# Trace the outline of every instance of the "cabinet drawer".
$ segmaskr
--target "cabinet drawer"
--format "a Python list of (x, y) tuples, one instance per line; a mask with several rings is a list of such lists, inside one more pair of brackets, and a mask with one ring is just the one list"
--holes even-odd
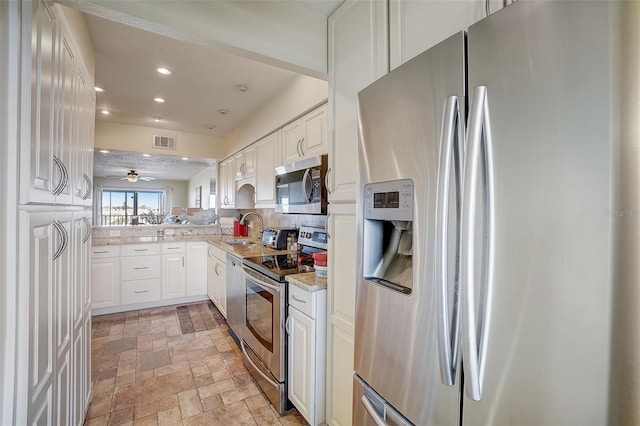
[(174, 243), (163, 243), (162, 246), (162, 254), (180, 253), (184, 252), (186, 248), (186, 243), (182, 242), (178, 242)]
[(102, 258), (120, 257), (120, 246), (93, 246), (91, 250), (91, 255), (93, 259)]
[(161, 274), (161, 255), (155, 256), (145, 256), (123, 257), (121, 260), (121, 280), (124, 281), (136, 280), (154, 278), (160, 278)]
[(161, 299), (161, 278), (155, 278), (153, 279), (123, 281), (121, 291), (121, 304), (127, 304), (155, 301)]
[(123, 257), (128, 256), (141, 256), (155, 254), (161, 254), (161, 249), (160, 244), (130, 244), (128, 245), (123, 245), (121, 250), (121, 254)]
[(317, 292), (310, 292), (303, 290), (303, 289), (292, 284), (288, 284), (289, 294), (289, 304), (312, 318), (316, 318), (317, 310)]

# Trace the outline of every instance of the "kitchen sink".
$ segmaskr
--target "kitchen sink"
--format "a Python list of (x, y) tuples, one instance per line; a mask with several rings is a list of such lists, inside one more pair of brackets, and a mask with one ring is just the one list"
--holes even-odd
[(226, 240), (228, 241), (224, 241), (224, 243), (233, 246), (252, 246), (256, 244), (247, 240)]

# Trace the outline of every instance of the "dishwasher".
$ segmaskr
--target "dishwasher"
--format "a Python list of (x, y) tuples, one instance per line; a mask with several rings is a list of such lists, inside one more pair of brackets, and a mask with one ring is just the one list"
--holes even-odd
[(230, 254), (227, 254), (226, 264), (227, 268), (227, 322), (229, 326), (231, 335), (239, 346), (242, 339), (242, 332), (245, 316), (245, 292), (244, 277), (242, 271), (242, 261), (240, 258)]

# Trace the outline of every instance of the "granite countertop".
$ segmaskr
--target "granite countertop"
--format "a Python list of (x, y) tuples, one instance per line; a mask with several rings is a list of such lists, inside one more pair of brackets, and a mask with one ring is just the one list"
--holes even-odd
[(171, 236), (159, 237), (155, 236), (127, 237), (92, 238), (92, 246), (115, 245), (140, 244), (159, 243), (185, 242), (190, 241), (204, 241), (218, 247), (231, 254), (242, 258), (258, 256), (266, 256), (278, 254), (285, 254), (290, 252), (283, 250), (276, 250), (262, 245), (259, 241), (247, 246), (234, 246), (224, 243), (224, 241), (233, 240), (245, 240), (244, 238), (240, 238), (227, 235), (190, 235), (186, 236)]
[(287, 282), (303, 289), (310, 292), (314, 292), (324, 290), (326, 290), (327, 286), (327, 279), (317, 277), (315, 272), (307, 272), (309, 273), (294, 274), (285, 276)]

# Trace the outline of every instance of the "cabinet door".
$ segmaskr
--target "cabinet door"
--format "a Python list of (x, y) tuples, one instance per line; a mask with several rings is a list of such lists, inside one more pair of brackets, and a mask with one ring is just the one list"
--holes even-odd
[(91, 266), (91, 289), (92, 305), (94, 309), (115, 306), (120, 304), (120, 257), (114, 258), (93, 258)]
[[(459, 31), (464, 30), (485, 16), (484, 7), (485, 2), (474, 0), (448, 1), (396, 0), (389, 0), (389, 24), (390, 58), (391, 70), (395, 68)], [(491, 3), (498, 4), (495, 0)], [(493, 6), (492, 11), (497, 10)]]
[(322, 106), (302, 117), (303, 133), (303, 137), (300, 145), (300, 149), (303, 159), (328, 153), (328, 140), (327, 135), (328, 131), (327, 122), (327, 104)]
[(219, 303), (219, 279), (220, 281), (219, 274), (217, 264), (217, 259), (213, 255), (212, 250), (210, 247), (208, 250), (207, 273), (207, 283), (208, 281), (207, 292), (209, 299), (217, 306)]
[(185, 265), (185, 258), (184, 254), (164, 254), (162, 257), (162, 299), (168, 299), (186, 296)]
[[(72, 158), (72, 154), (76, 154), (75, 148), (77, 135), (75, 127), (77, 117), (76, 92), (77, 88), (75, 63), (76, 59), (66, 34), (62, 34), (60, 38), (57, 74), (57, 93), (55, 105), (56, 113), (56, 137), (54, 143), (54, 152), (60, 165), (54, 174), (56, 180), (61, 179), (65, 182), (56, 197), (56, 204), (73, 204), (73, 191), (75, 184), (76, 172), (75, 174), (76, 159)], [(62, 171), (64, 176), (58, 175)]]
[(74, 172), (73, 182), (74, 188), (73, 190), (74, 204), (79, 205), (90, 206), (92, 195), (93, 141), (93, 126), (91, 122), (94, 118), (94, 103), (92, 89), (88, 83), (84, 72), (76, 67), (76, 111), (74, 128), (76, 133), (74, 155), (75, 163), (73, 167)]
[(208, 242), (187, 242), (187, 249), (186, 257), (187, 265), (186, 277), (187, 281), (187, 295), (190, 296), (203, 295), (207, 294), (208, 285), (207, 278)]
[(58, 231), (54, 228), (55, 212), (33, 213), (21, 211), (20, 216), (20, 258), (26, 260), (28, 269), (21, 271), (27, 279), (25, 283), (28, 290), (24, 293), (29, 304), (17, 314), (22, 318), (18, 327), (19, 332), (27, 336), (27, 351), (22, 355), (27, 358), (26, 367), (21, 369), (26, 387), (20, 394), (25, 398), (27, 419), (21, 418), (18, 412), (18, 423), (54, 424), (54, 382), (56, 374), (55, 365), (56, 352), (55, 321), (54, 255), (61, 247), (55, 245), (58, 237), (54, 236)]
[(332, 130), (332, 137), (330, 141), (328, 181), (330, 202), (340, 202), (355, 203), (356, 195), (356, 172), (358, 136), (357, 115), (357, 93), (377, 79), (388, 72), (387, 0), (369, 0), (354, 2), (345, 2), (329, 19), (329, 79), (330, 83), (329, 110), (329, 125)]
[[(43, 0), (22, 3), (22, 24), (24, 29), (32, 29), (28, 34), (29, 39), (23, 42), (24, 49), (22, 55), (21, 119), (24, 124), (20, 131), (21, 144), (20, 161), (20, 203), (55, 203), (54, 191), (62, 182), (62, 173), (58, 162), (54, 162), (54, 144), (56, 140), (55, 99), (54, 89), (56, 85), (55, 64), (55, 57), (58, 47), (57, 26), (54, 15)], [(54, 167), (58, 168), (57, 181), (53, 175)]]
[(303, 134), (302, 120), (297, 120), (282, 128), (282, 165), (294, 162), (300, 159), (302, 155), (300, 150), (300, 146), (302, 142)]
[(219, 173), (220, 183), (219, 188), (221, 189), (220, 200), (220, 204), (221, 208), (234, 208), (235, 182), (235, 165), (236, 163), (234, 159), (231, 159), (221, 163)]
[(315, 321), (294, 308), (290, 307), (287, 321), (288, 339), (288, 398), (293, 403), (300, 413), (309, 423), (314, 424), (315, 396), (314, 391), (315, 355), (316, 349), (314, 345), (316, 338)]
[(243, 152), (240, 152), (235, 155), (233, 159), (234, 159), (234, 169), (235, 171), (234, 176), (234, 180), (239, 180), (244, 178), (244, 156)]
[(354, 335), (356, 272), (355, 245), (356, 214), (355, 204), (335, 205), (331, 204), (329, 208), (330, 213), (328, 222), (329, 236), (329, 249), (327, 311), (327, 386), (326, 391), (327, 411), (327, 425), (350, 425), (352, 421), (352, 379), (354, 372)]
[(243, 158), (244, 164), (243, 169), (244, 175), (243, 173), (244, 178), (254, 177), (256, 173), (256, 149), (255, 145), (248, 146), (243, 152)]
[(255, 208), (273, 208), (275, 201), (275, 167), (279, 165), (280, 153), (280, 138), (281, 132), (277, 131), (256, 143), (255, 150), (257, 159), (256, 166), (256, 195)]

